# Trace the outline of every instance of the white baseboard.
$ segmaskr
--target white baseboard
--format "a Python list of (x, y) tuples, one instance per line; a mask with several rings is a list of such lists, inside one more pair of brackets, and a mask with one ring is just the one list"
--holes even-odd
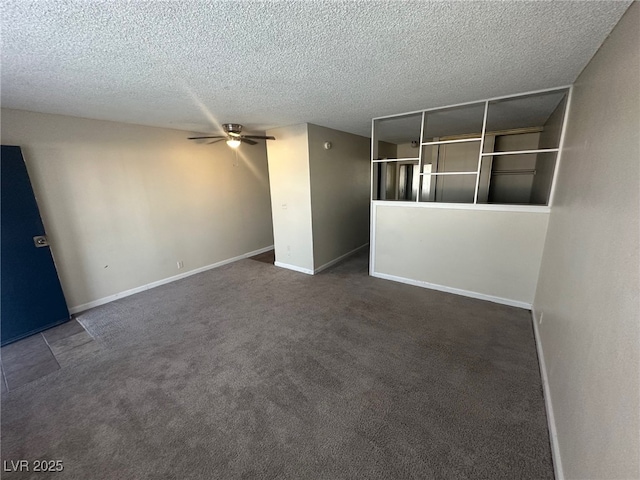
[(360, 250), (368, 246), (370, 243), (366, 243), (349, 252), (339, 257), (334, 259), (319, 267), (314, 269), (310, 269), (277, 261), (273, 262), (275, 266), (283, 268), (310, 275), (316, 274), (334, 265), (344, 259), (354, 254)]
[(275, 261), (274, 264), (275, 266), (303, 273), (310, 275), (311, 275), (315, 274), (313, 270), (297, 266)]
[(490, 295), (451, 287), (431, 283), (377, 272), (371, 272), (371, 276), (378, 278), (394, 281), (411, 285), (469, 297), (520, 308), (531, 309), (532, 305), (529, 303)]
[(364, 248), (369, 246), (369, 243), (366, 243), (346, 253), (315, 269), (313, 273), (316, 274), (332, 266), (346, 258), (356, 253)]
[(122, 298), (166, 284), (178, 280), (212, 269), (240, 260), (272, 250), (275, 247), (272, 245), (228, 259), (209, 265), (202, 267), (177, 275), (121, 292), (86, 303), (68, 308), (71, 314), (78, 313), (113, 301)]
[(545, 403), (553, 462), (555, 477), (556, 480), (564, 480), (564, 476), (557, 434), (554, 412), (551, 397), (546, 365), (539, 330), (539, 317), (536, 311), (532, 307), (532, 318), (535, 340), (538, 356), (540, 371), (542, 380)]

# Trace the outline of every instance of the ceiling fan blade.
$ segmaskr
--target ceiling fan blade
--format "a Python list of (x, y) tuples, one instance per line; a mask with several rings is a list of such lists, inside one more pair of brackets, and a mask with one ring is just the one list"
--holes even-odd
[(241, 142), (246, 143), (252, 145), (256, 145), (257, 143), (256, 141), (249, 139), (248, 138), (243, 136), (243, 137), (240, 138)]
[(204, 136), (192, 137), (188, 137), (189, 140), (210, 139), (223, 139), (228, 137), (224, 135), (215, 135), (213, 136)]
[(224, 140), (224, 138), (220, 138), (220, 139), (213, 140), (213, 141), (205, 143), (208, 145), (214, 144), (220, 142)]
[(266, 136), (248, 135), (244, 135), (243, 138), (257, 139), (270, 140), (275, 140), (275, 137), (271, 136)]

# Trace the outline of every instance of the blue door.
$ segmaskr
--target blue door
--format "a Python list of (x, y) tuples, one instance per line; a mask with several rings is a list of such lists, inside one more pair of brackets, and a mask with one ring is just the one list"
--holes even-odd
[(50, 250), (46, 238), (44, 229), (20, 147), (14, 146), (2, 146), (0, 171), (1, 183), (0, 199), (1, 217), (1, 242), (0, 281), (1, 298), (0, 310), (1, 344), (4, 345), (66, 321), (70, 317)]

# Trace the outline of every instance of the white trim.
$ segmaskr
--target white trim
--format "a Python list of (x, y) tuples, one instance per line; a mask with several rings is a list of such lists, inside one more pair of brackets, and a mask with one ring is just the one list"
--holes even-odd
[(547, 204), (553, 206), (555, 195), (557, 178), (563, 151), (564, 149), (565, 138), (569, 117), (571, 102), (572, 102), (573, 86), (570, 86), (565, 107), (559, 145), (555, 163), (551, 187)]
[(548, 149), (535, 149), (514, 151), (494, 152), (488, 152), (480, 154), (483, 156), (490, 156), (513, 155), (527, 154), (548, 153), (554, 153), (559, 151), (559, 148), (552, 148)]
[(478, 161), (476, 173), (476, 178), (474, 194), (474, 199), (473, 203), (475, 206), (478, 202), (479, 183), (481, 175), (482, 163), (484, 146), (486, 135), (486, 128), (488, 113), (489, 101), (486, 101), (484, 105), (483, 123), (482, 127)]
[(426, 282), (377, 272), (372, 272), (371, 276), (382, 279), (394, 281), (420, 287), (459, 295), (488, 301), (500, 304), (527, 309), (531, 309), (531, 303), (524, 302), (471, 291)]
[(313, 270), (301, 267), (276, 261), (274, 263), (275, 266), (298, 272), (303, 273), (310, 275), (311, 275), (315, 274)]
[(561, 457), (558, 440), (557, 431), (547, 371), (538, 325), (538, 314), (532, 306), (531, 310), (534, 333), (543, 388), (548, 425), (554, 471), (556, 480), (564, 480), (564, 476)]
[(378, 120), (397, 117), (408, 116), (418, 114), (422, 112), (427, 112), (437, 110), (445, 110), (476, 104), (520, 97), (556, 91), (566, 90), (570, 89), (573, 85), (565, 85), (565, 86), (536, 90), (517, 94), (513, 94), (466, 102), (451, 105), (447, 105), (408, 112), (377, 117), (373, 117), (373, 120)]
[(477, 175), (476, 171), (471, 172), (463, 171), (455, 171), (453, 172), (438, 172), (434, 173), (428, 172), (429, 173), (420, 172), (419, 175), (430, 176), (452, 175)]
[(372, 120), (371, 135), (371, 148), (370, 146), (371, 159), (370, 178), (371, 176), (370, 187), (370, 200), (372, 200), (374, 195), (374, 174), (373, 157), (377, 150), (374, 143), (375, 137), (375, 126)]
[[(373, 270), (374, 258), (375, 234), (375, 221), (376, 209), (373, 201), (375, 189), (374, 182), (374, 171), (373, 158), (375, 153), (377, 153), (377, 149), (375, 149), (375, 140), (376, 128), (375, 121), (372, 119), (371, 126), (372, 124), (371, 148), (371, 174), (370, 217), (370, 233), (369, 238), (371, 246), (369, 257), (369, 274), (371, 274)], [(378, 196), (380, 196), (380, 192), (378, 190)]]
[(543, 205), (521, 205), (499, 204), (480, 204), (458, 203), (426, 202), (419, 202), (393, 201), (373, 200), (371, 206), (398, 207), (436, 208), (442, 209), (461, 210), (496, 211), (534, 213), (550, 213), (550, 207)]
[(408, 157), (406, 158), (395, 158), (377, 159), (373, 159), (372, 161), (373, 163), (388, 162), (395, 162), (410, 161), (414, 161), (418, 160), (419, 162), (419, 157)]
[(369, 241), (370, 246), (369, 263), (369, 275), (372, 275), (374, 271), (375, 261), (375, 246), (376, 236), (375, 238), (376, 230), (377, 204), (376, 202), (372, 201), (371, 204), (371, 212), (370, 225), (371, 231)]
[(423, 143), (424, 137), (425, 115), (423, 111), (421, 117), (420, 140), (420, 145), (418, 153), (418, 173), (419, 171), (418, 180), (418, 186), (416, 194), (416, 202), (420, 202), (423, 186), (423, 178), (419, 175), (422, 173), (423, 169), (424, 162), (423, 157), (423, 147), (426, 143)]
[(449, 140), (426, 142), (421, 143), (421, 145), (425, 146), (434, 145), (449, 144), (458, 143), (473, 142), (477, 142), (482, 141), (482, 137), (478, 137), (476, 138), (469, 138), (450, 140)]
[(342, 255), (319, 267), (314, 269), (313, 274), (316, 274), (332, 266), (346, 258), (356, 253), (370, 244), (368, 242)]
[(74, 314), (102, 305), (109, 303), (115, 300), (129, 296), (166, 284), (212, 269), (240, 260), (275, 249), (273, 245), (253, 251), (209, 265), (202, 267), (177, 275), (173, 276), (131, 289), (127, 290), (89, 302), (68, 308), (70, 313)]

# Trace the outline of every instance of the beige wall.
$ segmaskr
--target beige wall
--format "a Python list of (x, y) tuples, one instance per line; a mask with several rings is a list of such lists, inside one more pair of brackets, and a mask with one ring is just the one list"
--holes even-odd
[(420, 151), (419, 147), (412, 147), (410, 142), (409, 143), (397, 144), (396, 158), (418, 158)]
[(378, 141), (377, 158), (397, 158), (397, 145), (395, 144), (382, 141)]
[[(370, 139), (363, 137), (315, 125), (308, 124), (308, 142), (310, 166), (314, 268), (317, 269), (369, 242), (370, 155)], [(332, 143), (332, 149), (326, 150), (323, 146), (327, 141)]]
[[(225, 144), (200, 145), (187, 140), (188, 132), (63, 116), (2, 109), (2, 144), (21, 146), (56, 261), (67, 303), (72, 308), (272, 245), (272, 235), (265, 146), (241, 147), (238, 158)], [(184, 261), (184, 269), (177, 270), (177, 261)]]
[[(273, 213), (276, 265), (311, 273), (368, 242), (368, 210), (370, 190), (370, 139), (310, 124), (301, 124), (269, 130), (267, 134), (275, 136), (277, 140), (268, 145), (269, 172)], [(332, 142), (332, 148), (326, 151), (323, 146), (325, 142)]]
[(640, 479), (640, 383), (640, 317), (639, 195), (640, 161), (640, 4), (634, 3), (575, 83), (565, 140), (534, 307), (538, 318), (543, 314), (539, 327), (564, 474), (569, 479)]
[(533, 302), (548, 219), (547, 213), (420, 207), (377, 205), (374, 256), (374, 272), (479, 294), (509, 301), (513, 304), (524, 306)]
[(272, 208), (275, 252), (276, 262), (311, 273), (314, 267), (313, 256), (313, 236), (312, 231), (308, 133), (306, 124), (302, 124), (269, 130), (267, 135), (273, 135), (277, 140), (267, 143), (269, 176)]

